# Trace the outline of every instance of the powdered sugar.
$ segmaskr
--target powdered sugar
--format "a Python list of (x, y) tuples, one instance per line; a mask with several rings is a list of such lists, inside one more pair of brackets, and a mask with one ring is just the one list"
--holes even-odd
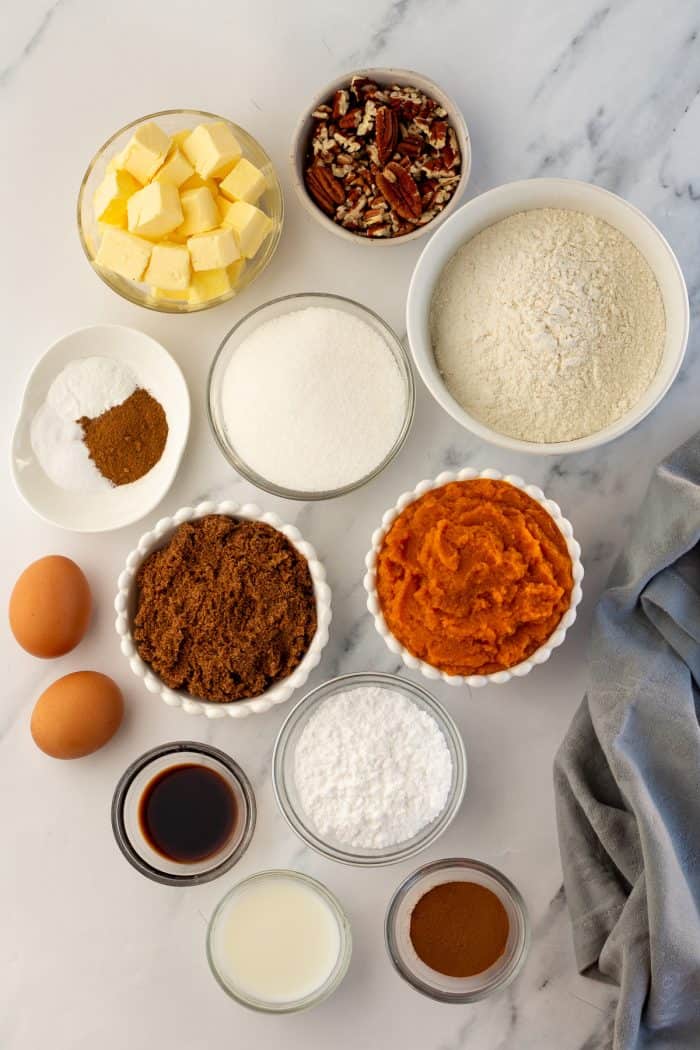
[(520, 439), (547, 442), (565, 441), (594, 433), (619, 418), (639, 401), (659, 367), (665, 339), (665, 315), (660, 290), (650, 267), (634, 245), (619, 230), (593, 216), (565, 209), (535, 209), (510, 216), (482, 231), (459, 249), (439, 278), (431, 309), (431, 334), (436, 361), (451, 393), (467, 412), (499, 432)]
[(319, 834), (351, 847), (381, 849), (406, 841), (440, 815), (446, 804), (452, 779), (452, 760), (444, 736), (433, 717), (399, 692), (375, 686), (364, 686), (337, 693), (324, 701), (304, 726), (295, 750), (294, 778), (302, 808)]

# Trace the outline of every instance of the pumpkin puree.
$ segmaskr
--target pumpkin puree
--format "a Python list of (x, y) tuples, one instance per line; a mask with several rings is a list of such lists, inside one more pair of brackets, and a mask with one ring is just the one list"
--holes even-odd
[(515, 666), (533, 653), (551, 636), (569, 605), (573, 585), (572, 566), (565, 539), (546, 510), (523, 491), (504, 481), (476, 479), (451, 483), (431, 491), (409, 505), (396, 519), (383, 540), (377, 559), (377, 593), (386, 624), (397, 640), (412, 654), (440, 670), (453, 675), (489, 674)]

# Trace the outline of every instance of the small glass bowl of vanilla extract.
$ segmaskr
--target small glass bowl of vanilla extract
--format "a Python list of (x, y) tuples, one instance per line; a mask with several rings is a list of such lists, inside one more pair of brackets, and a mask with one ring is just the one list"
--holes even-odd
[(163, 884), (185, 886), (208, 882), (229, 870), (242, 856), (250, 843), (256, 823), (256, 805), (252, 786), (242, 769), (223, 751), (202, 743), (186, 741), (166, 744), (145, 753), (126, 770), (116, 787), (112, 803), (112, 826), (118, 846), (126, 858), (141, 874)]

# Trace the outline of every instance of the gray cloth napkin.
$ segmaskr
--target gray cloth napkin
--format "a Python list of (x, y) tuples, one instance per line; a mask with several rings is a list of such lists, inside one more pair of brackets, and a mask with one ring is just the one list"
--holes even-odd
[(631, 536), (596, 611), (591, 644), (591, 684), (555, 759), (554, 773), (559, 840), (578, 968), (614, 981), (620, 988), (613, 1045), (616, 1050), (700, 1050), (700, 627), (700, 433), (657, 468)]

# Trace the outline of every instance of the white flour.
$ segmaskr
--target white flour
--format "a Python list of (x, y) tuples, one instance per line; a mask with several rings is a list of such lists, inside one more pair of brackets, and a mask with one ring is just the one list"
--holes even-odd
[(658, 369), (665, 339), (665, 313), (658, 285), (650, 267), (625, 235), (598, 218), (565, 209), (536, 209), (511, 216), (482, 231), (458, 250), (439, 278), (431, 308), (431, 334), (436, 361), (450, 392), (466, 411), (491, 428), (515, 438), (546, 442), (564, 441), (594, 433), (619, 418), (641, 398)]
[(295, 780), (301, 806), (317, 831), (348, 847), (382, 848), (407, 841), (438, 816), (445, 807), (452, 778), (452, 760), (445, 739), (434, 718), (398, 692), (378, 687), (358, 687), (330, 696), (308, 720), (295, 749)]

